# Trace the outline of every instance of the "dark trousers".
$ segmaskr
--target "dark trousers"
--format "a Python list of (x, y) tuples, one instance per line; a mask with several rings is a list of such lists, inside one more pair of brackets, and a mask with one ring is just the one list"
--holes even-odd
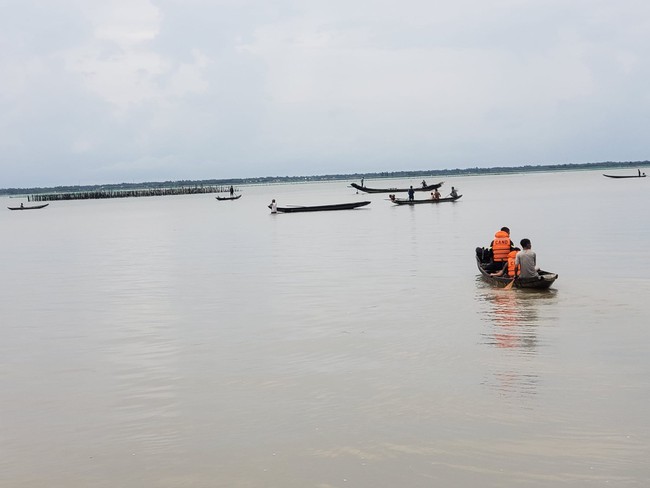
[(507, 261), (499, 261), (495, 262), (491, 262), (484, 266), (484, 269), (488, 272), (492, 273), (500, 271), (505, 266), (507, 266)]

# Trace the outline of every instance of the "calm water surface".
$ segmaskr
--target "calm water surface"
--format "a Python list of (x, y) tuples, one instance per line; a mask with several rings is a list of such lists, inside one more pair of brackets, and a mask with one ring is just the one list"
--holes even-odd
[[(459, 202), (408, 208), (393, 206), (384, 195), (359, 195), (344, 182), (244, 187), (240, 201), (219, 203), (212, 195), (50, 203), (46, 209), (24, 213), (5, 210), (21, 200), (3, 198), (0, 214), (0, 486), (17, 487), (387, 487), (649, 486), (650, 482), (650, 371), (648, 314), (650, 229), (648, 222), (650, 183), (644, 180), (607, 180), (599, 171), (518, 175), (447, 178), (442, 193), (457, 185), (464, 196)], [(530, 237), (542, 268), (559, 273), (559, 279), (549, 292), (493, 289), (477, 277), (473, 249), (487, 244), (502, 225), (510, 226), (514, 240)], [(266, 206), (275, 197), (281, 206), (371, 200), (371, 205), (355, 211), (270, 215)], [(365, 181), (374, 187), (419, 184), (419, 180)]]

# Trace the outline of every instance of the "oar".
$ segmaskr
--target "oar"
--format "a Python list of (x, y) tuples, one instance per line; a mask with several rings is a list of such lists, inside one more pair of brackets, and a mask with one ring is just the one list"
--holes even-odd
[(513, 287), (514, 282), (516, 278), (517, 277), (514, 277), (504, 288), (504, 289), (509, 290)]

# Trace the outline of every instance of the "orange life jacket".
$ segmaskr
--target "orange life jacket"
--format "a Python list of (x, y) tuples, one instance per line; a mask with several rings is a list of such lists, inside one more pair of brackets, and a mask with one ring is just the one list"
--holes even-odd
[(516, 251), (511, 251), (508, 255), (508, 273), (510, 277), (514, 277), (515, 275), (515, 259), (518, 252), (518, 251), (514, 250)]
[(510, 252), (511, 242), (508, 233), (500, 230), (496, 232), (492, 247), (493, 253), (493, 262), (503, 262), (507, 261)]

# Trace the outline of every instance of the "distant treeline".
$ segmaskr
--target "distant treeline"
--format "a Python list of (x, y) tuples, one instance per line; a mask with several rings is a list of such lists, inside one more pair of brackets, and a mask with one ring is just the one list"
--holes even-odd
[(53, 192), (29, 194), (27, 198), (29, 202), (39, 202), (50, 201), (100, 199), (115, 198), (181, 195), (223, 192), (229, 191), (229, 187), (202, 185), (200, 186), (184, 186), (160, 188), (151, 188), (108, 190), (102, 189), (91, 191)]
[(492, 167), (488, 168), (474, 167), (459, 169), (438, 169), (407, 171), (320, 175), (302, 176), (272, 176), (248, 178), (218, 179), (200, 180), (196, 181), (188, 180), (157, 182), (125, 183), (102, 185), (76, 185), (68, 186), (0, 189), (0, 195), (22, 195), (29, 194), (33, 195), (49, 193), (66, 194), (85, 192), (100, 192), (104, 193), (128, 191), (154, 191), (160, 189), (183, 188), (185, 192), (189, 193), (188, 188), (195, 188), (195, 193), (201, 193), (203, 187), (218, 187), (227, 188), (231, 185), (275, 184), (299, 182), (308, 182), (368, 179), (395, 178), (410, 178), (424, 176), (448, 176), (481, 175), (530, 172), (565, 171), (605, 169), (616, 169), (645, 167), (650, 165), (650, 161), (582, 163), (568, 164), (530, 165), (511, 167)]

